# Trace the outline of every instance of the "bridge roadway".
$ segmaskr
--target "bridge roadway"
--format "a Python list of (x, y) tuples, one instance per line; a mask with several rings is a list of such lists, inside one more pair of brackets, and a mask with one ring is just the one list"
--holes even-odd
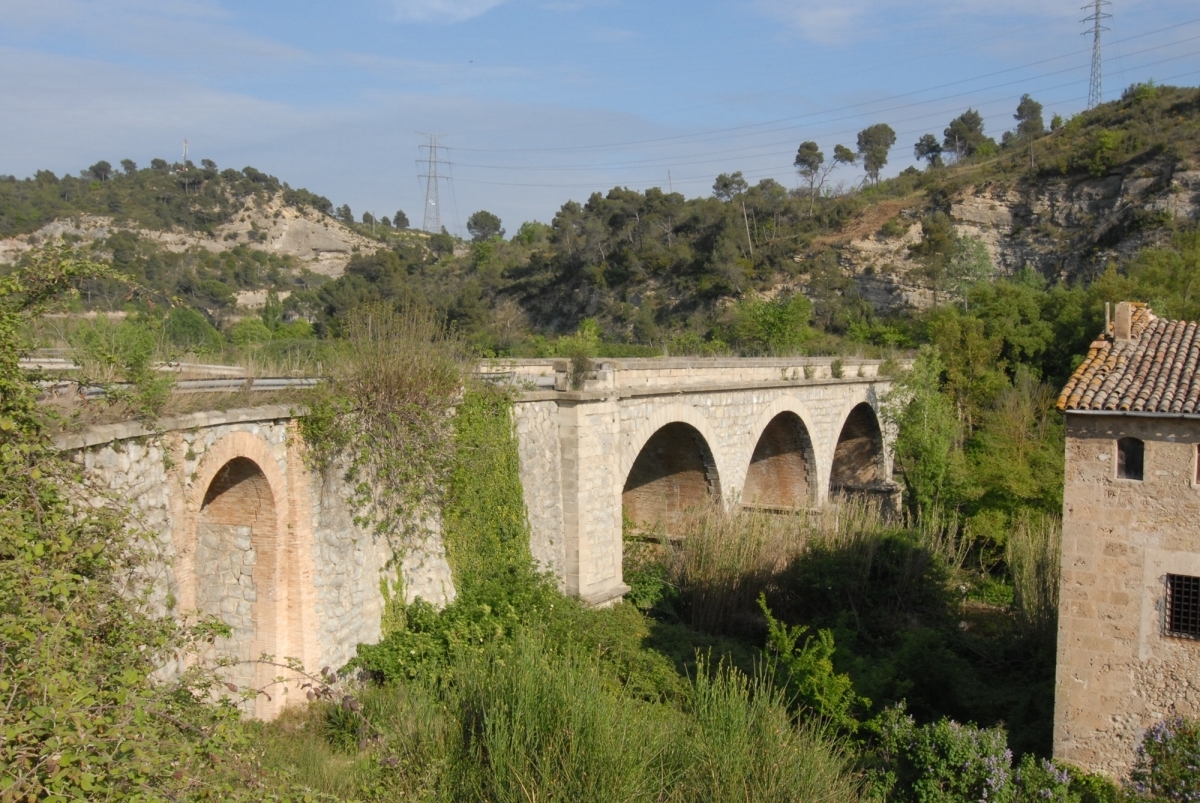
[[(596, 606), (613, 602), (629, 589), (622, 581), (622, 512), (638, 525), (676, 528), (685, 509), (706, 502), (783, 509), (817, 506), (839, 493), (892, 497), (890, 450), (879, 417), (880, 396), (891, 386), (876, 360), (801, 358), (602, 360), (571, 390), (565, 360), (500, 361), (481, 365), (480, 372), (525, 388), (513, 407), (533, 555), (569, 592)], [(336, 470), (316, 477), (307, 469), (293, 409), (276, 406), (181, 416), (147, 428), (135, 421), (98, 427), (59, 439), (93, 477), (128, 500), (143, 529), (157, 536), (156, 603), (163, 614), (201, 612), (219, 616), (233, 634), (213, 649), (245, 660), (229, 672), (234, 684), (265, 686), (280, 670), (252, 663), (261, 653), (298, 659), (307, 667), (342, 666), (359, 643), (377, 641), (384, 600), (380, 580), (399, 581), (408, 600), (421, 596), (439, 606), (454, 597), (453, 582), (438, 528), (394, 562), (387, 547), (356, 524), (347, 501), (351, 490)], [(250, 715), (273, 717), (286, 697), (276, 696), (246, 705)]]

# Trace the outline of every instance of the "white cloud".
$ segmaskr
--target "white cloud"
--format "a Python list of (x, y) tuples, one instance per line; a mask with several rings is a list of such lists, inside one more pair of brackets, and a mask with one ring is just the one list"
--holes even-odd
[(1041, 0), (1011, 0), (999, 7), (989, 0), (890, 0), (885, 4), (869, 0), (755, 0), (759, 10), (769, 16), (790, 24), (806, 38), (821, 43), (837, 44), (894, 33), (896, 28), (918, 22), (944, 22), (953, 17), (993, 18), (998, 17), (1009, 19), (1023, 15), (1031, 17), (1062, 16), (1063, 10)]
[(406, 20), (441, 22), (458, 22), (478, 16), (503, 3), (506, 0), (394, 0), (394, 7), (399, 18)]

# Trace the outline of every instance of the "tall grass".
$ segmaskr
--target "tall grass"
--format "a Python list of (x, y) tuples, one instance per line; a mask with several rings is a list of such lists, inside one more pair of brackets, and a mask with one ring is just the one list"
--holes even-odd
[(1028, 513), (1018, 518), (1006, 544), (1006, 558), (1014, 587), (1014, 608), (1021, 625), (1030, 632), (1052, 636), (1057, 622), (1061, 565), (1061, 518), (1044, 514)]
[[(958, 520), (929, 517), (910, 530), (901, 530), (883, 515), (878, 505), (868, 501), (850, 499), (818, 509), (781, 514), (750, 510), (726, 511), (711, 506), (688, 511), (679, 530), (687, 534), (662, 551), (667, 571), (667, 582), (678, 591), (685, 604), (687, 622), (693, 627), (712, 632), (735, 632), (762, 625), (756, 602), (759, 594), (777, 595), (791, 568), (809, 557), (838, 555), (840, 565), (855, 572), (849, 579), (865, 586), (876, 577), (881, 559), (894, 562), (889, 578), (901, 596), (925, 576), (930, 561), (960, 569), (969, 550), (969, 542), (958, 535)], [(905, 548), (894, 548), (899, 539)]]
[(725, 664), (715, 669), (701, 663), (695, 679), (689, 732), (675, 747), (685, 769), (669, 800), (680, 802), (740, 803), (746, 801), (839, 801), (857, 799), (855, 778), (847, 772), (847, 761), (841, 751), (814, 723), (798, 722), (790, 715), (781, 689), (762, 673), (751, 678)]
[(677, 781), (669, 757), (675, 715), (671, 708), (642, 705), (606, 681), (596, 661), (569, 655), (555, 656), (541, 640), (521, 635), (510, 654), (473, 659), (463, 667), (454, 697), (464, 736), (462, 752), (453, 767), (456, 799), (514, 803), (533, 801), (584, 803), (656, 800)]
[(423, 682), (368, 690), (361, 695), (360, 714), (348, 715), (344, 706), (324, 704), (265, 727), (266, 765), (317, 793), (377, 800), (409, 800), (502, 803), (641, 803), (842, 801), (856, 801), (857, 780), (842, 749), (814, 725), (797, 721), (769, 677), (750, 678), (734, 668), (700, 666), (686, 707), (638, 701), (603, 672), (595, 655), (560, 651), (538, 634), (524, 634), (486, 654), (462, 654), (452, 680), (436, 687)]

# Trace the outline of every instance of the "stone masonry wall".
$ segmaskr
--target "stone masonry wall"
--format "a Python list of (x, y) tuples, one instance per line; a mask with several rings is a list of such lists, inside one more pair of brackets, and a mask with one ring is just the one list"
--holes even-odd
[[(383, 603), (381, 580), (395, 581), (395, 567), (389, 568), (390, 549), (356, 524), (348, 503), (350, 490), (335, 469), (317, 478), (309, 473), (292, 413), (288, 408), (258, 408), (249, 410), (195, 414), (164, 422), (160, 431), (150, 432), (133, 422), (94, 428), (83, 434), (62, 439), (59, 447), (71, 451), (95, 483), (127, 501), (137, 524), (153, 541), (157, 557), (145, 569), (153, 583), (152, 607), (158, 614), (184, 614), (198, 609), (221, 616), (235, 631), (227, 650), (249, 659), (258, 647), (272, 646), (271, 654), (299, 658), (311, 669), (341, 666), (353, 656), (357, 643), (378, 640)], [(437, 522), (432, 522), (430, 536), (407, 551), (399, 565), (407, 601), (419, 596), (439, 606), (453, 598), (453, 588)], [(266, 488), (262, 509), (228, 511), (233, 517), (202, 513), (204, 498), (222, 465), (246, 457), (262, 470)], [(267, 577), (255, 577), (263, 568), (264, 554), (249, 542), (272, 529), (280, 535)], [(273, 634), (255, 643), (253, 632)]]
[[(1200, 420), (1068, 413), (1060, 610), (1058, 639), (1054, 741), (1055, 756), (1093, 771), (1119, 776), (1127, 771), (1146, 728), (1167, 716), (1200, 714), (1200, 642), (1165, 636), (1165, 574), (1200, 576), (1200, 486), (1196, 482)], [(1144, 480), (1116, 479), (1116, 439), (1135, 436), (1145, 442)]]
[(520, 475), (531, 532), (531, 552), (541, 568), (562, 579), (565, 575), (566, 551), (563, 536), (563, 505), (561, 481), (562, 466), (559, 439), (559, 418), (558, 405), (553, 401), (538, 401), (514, 405), (514, 422), (517, 435), (520, 464)]
[[(525, 491), (535, 557), (561, 577), (564, 590), (594, 604), (605, 604), (626, 591), (622, 578), (622, 491), (640, 452), (660, 429), (674, 423), (686, 424), (699, 433), (715, 465), (705, 471), (712, 487), (720, 489), (722, 504), (731, 505), (740, 500), (755, 447), (770, 422), (781, 413), (792, 413), (803, 423), (813, 448), (811, 463), (804, 468), (815, 489), (811, 501), (819, 505), (826, 500), (838, 436), (855, 406), (864, 403), (878, 410), (879, 395), (889, 387), (888, 381), (866, 377), (808, 378), (798, 374), (739, 389), (731, 383), (708, 387), (686, 383), (676, 388), (623, 388), (619, 374), (605, 380), (610, 387), (579, 392), (531, 392), (517, 400), (514, 413), (521, 457), (521, 476)], [(891, 461), (885, 442), (881, 480), (890, 477)]]

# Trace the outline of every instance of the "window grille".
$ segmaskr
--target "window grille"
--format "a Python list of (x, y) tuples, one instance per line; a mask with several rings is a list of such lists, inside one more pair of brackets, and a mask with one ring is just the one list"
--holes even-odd
[(1143, 481), (1144, 457), (1144, 443), (1141, 439), (1127, 437), (1117, 440), (1117, 459), (1116, 474), (1117, 478)]
[(1200, 577), (1181, 575), (1167, 574), (1166, 622), (1166, 634), (1170, 636), (1193, 639), (1200, 639)]

